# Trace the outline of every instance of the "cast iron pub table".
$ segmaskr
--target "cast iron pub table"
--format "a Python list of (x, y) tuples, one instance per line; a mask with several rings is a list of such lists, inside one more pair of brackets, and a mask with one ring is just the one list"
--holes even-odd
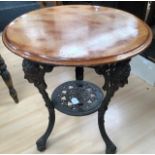
[[(106, 153), (116, 153), (116, 147), (108, 136), (104, 126), (104, 115), (107, 109), (107, 107), (112, 97), (119, 87), (122, 87), (128, 83), (128, 79), (130, 72), (130, 61), (133, 56), (143, 51), (151, 43), (152, 37), (152, 33), (149, 27), (142, 21), (133, 15), (123, 11), (111, 8), (86, 5), (71, 5), (67, 6), (50, 7), (38, 10), (25, 14), (17, 18), (6, 27), (3, 33), (3, 42), (8, 49), (14, 53), (24, 58), (22, 66), (25, 74), (25, 78), (36, 87), (37, 87), (44, 100), (49, 113), (49, 123), (46, 131), (37, 142), (37, 147), (40, 152), (46, 149), (46, 142), (53, 128), (55, 120), (55, 109), (72, 116), (84, 116), (98, 111), (98, 124), (101, 135), (106, 145)], [(54, 91), (51, 100), (46, 91), (46, 84), (44, 78), (46, 72), (51, 72), (53, 68), (58, 66), (75, 67), (76, 80), (66, 82), (57, 87)], [(92, 83), (83, 80), (84, 76), (84, 67), (89, 67), (95, 70), (96, 74), (103, 75), (105, 82), (103, 88), (105, 96), (100, 88)]]

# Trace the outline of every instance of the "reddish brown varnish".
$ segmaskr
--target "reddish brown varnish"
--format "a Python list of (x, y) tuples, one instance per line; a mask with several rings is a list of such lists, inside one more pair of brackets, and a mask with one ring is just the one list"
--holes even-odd
[(95, 6), (71, 5), (67, 6), (61, 6), (42, 9), (34, 11), (23, 15), (16, 19), (7, 26), (3, 33), (3, 41), (7, 48), (16, 54), (24, 58), (39, 62), (51, 64), (62, 65), (85, 65), (83, 66), (103, 64), (114, 62), (129, 58), (139, 53), (145, 49), (151, 42), (152, 38), (152, 33), (149, 27), (142, 21), (136, 17), (130, 14), (123, 11), (111, 8)]

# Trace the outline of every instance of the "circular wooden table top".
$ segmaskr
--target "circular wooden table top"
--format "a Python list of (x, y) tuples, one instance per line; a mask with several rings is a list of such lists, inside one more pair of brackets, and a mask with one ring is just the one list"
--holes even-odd
[(70, 66), (82, 65), (86, 66), (91, 65), (95, 65), (115, 62), (126, 59), (135, 55), (139, 53), (145, 49), (151, 42), (152, 38), (152, 33), (149, 27), (142, 21), (133, 15), (130, 14), (123, 11), (111, 8), (95, 6), (85, 5), (70, 5), (68, 6), (62, 6), (46, 8), (37, 10), (23, 15), (17, 18), (8, 25), (5, 29), (3, 33), (3, 41), (6, 47), (13, 52), (18, 55), (22, 57), (33, 61), (51, 64), (60, 65), (72, 65)]

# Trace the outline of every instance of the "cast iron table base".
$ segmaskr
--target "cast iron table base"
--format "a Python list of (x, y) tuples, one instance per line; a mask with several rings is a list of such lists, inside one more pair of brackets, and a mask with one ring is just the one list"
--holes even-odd
[[(116, 147), (109, 137), (108, 136), (105, 129), (104, 122), (104, 116), (110, 101), (115, 92), (121, 87), (128, 83), (128, 78), (130, 74), (130, 63), (129, 65), (130, 59), (122, 61), (116, 63), (103, 65), (95, 66), (89, 66), (94, 69), (95, 69), (95, 72), (100, 75), (103, 75), (105, 82), (103, 89), (106, 93), (106, 94), (103, 101), (99, 107), (98, 108), (98, 123), (100, 132), (103, 139), (106, 145), (106, 153), (116, 153)], [(50, 72), (53, 70), (54, 66), (50, 65), (33, 62), (25, 59), (24, 61), (23, 59), (23, 70), (25, 74), (25, 79), (26, 79), (31, 83), (33, 83), (35, 87), (37, 87), (42, 96), (44, 100), (49, 113), (49, 123), (46, 131), (39, 139), (36, 144), (39, 151), (42, 151), (46, 149), (46, 143), (49, 136), (53, 128), (55, 121), (54, 102), (50, 100), (50, 99), (46, 91), (47, 86), (44, 79), (44, 76), (46, 72)], [(75, 71), (76, 73), (76, 80), (83, 80), (83, 67), (76, 67)]]

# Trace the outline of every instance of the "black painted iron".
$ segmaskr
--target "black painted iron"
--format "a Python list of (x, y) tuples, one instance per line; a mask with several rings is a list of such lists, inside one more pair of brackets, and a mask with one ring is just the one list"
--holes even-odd
[(84, 68), (82, 67), (76, 67), (75, 70), (76, 76), (76, 80), (83, 80), (84, 78)]
[(37, 87), (44, 100), (49, 113), (49, 123), (46, 132), (40, 137), (36, 143), (39, 151), (44, 151), (46, 148), (46, 143), (49, 136), (52, 131), (55, 121), (55, 114), (53, 104), (51, 102), (47, 92), (46, 91), (47, 86), (44, 79), (44, 76), (46, 72), (51, 72), (53, 70), (53, 66), (45, 65), (32, 62), (28, 60), (24, 60), (23, 63), (23, 70), (25, 74), (25, 79), (26, 79), (31, 83), (33, 83), (35, 87)]
[(91, 114), (97, 111), (101, 105), (104, 97), (103, 98), (103, 93), (101, 89), (94, 84), (84, 81), (70, 81), (62, 84), (55, 89), (52, 95), (52, 102), (54, 103), (54, 107), (63, 113), (73, 116), (83, 116)]
[(111, 141), (106, 132), (104, 124), (104, 119), (105, 113), (108, 107), (108, 105), (115, 92), (120, 88), (118, 87), (123, 87), (124, 85), (128, 83), (128, 78), (130, 74), (130, 70), (131, 70), (129, 62), (131, 61), (129, 60), (127, 60), (123, 61), (113, 64), (106, 65), (100, 66), (95, 67), (96, 74), (103, 75), (105, 79), (105, 83), (102, 89), (106, 91), (106, 95), (102, 104), (98, 111), (98, 121), (100, 132), (102, 137), (105, 142), (106, 146), (106, 152), (107, 154), (111, 154), (116, 153), (116, 148), (115, 144)]
[[(25, 78), (31, 83), (32, 83), (37, 87), (43, 98), (46, 104), (46, 106), (49, 112), (49, 124), (47, 129), (45, 133), (37, 142), (37, 146), (39, 151), (41, 151), (45, 150), (47, 140), (53, 128), (55, 120), (55, 115), (54, 108), (58, 108), (61, 112), (72, 115), (81, 116), (87, 114), (89, 114), (97, 110), (98, 110), (98, 123), (101, 135), (106, 145), (106, 153), (116, 153), (116, 147), (109, 137), (108, 136), (105, 129), (104, 122), (104, 116), (110, 101), (115, 92), (121, 87), (128, 83), (128, 78), (130, 74), (130, 63), (129, 65), (130, 60), (127, 60), (119, 62), (113, 64), (96, 66), (90, 68), (94, 68), (97, 74), (102, 75), (105, 79), (105, 83), (103, 87), (103, 89), (106, 93), (105, 98), (103, 98), (102, 94), (99, 88), (93, 84), (83, 81), (83, 68), (79, 67), (76, 68), (76, 77), (77, 81), (72, 82), (68, 82), (59, 86), (54, 92), (53, 94), (52, 101), (50, 101), (49, 97), (46, 91), (47, 86), (44, 80), (44, 76), (46, 72), (50, 72), (52, 71), (54, 66), (44, 64), (40, 64), (28, 60), (24, 60), (23, 63), (23, 69), (25, 74)], [(63, 91), (69, 92), (66, 96), (66, 103), (70, 100), (69, 96), (72, 95), (71, 96), (75, 95), (75, 92), (82, 93), (78, 89), (79, 89), (80, 85), (84, 85), (84, 88), (90, 87), (92, 89), (91, 92), (93, 92), (97, 91), (96, 95), (99, 103), (95, 102), (95, 104), (94, 111), (89, 112), (89, 107), (88, 109), (84, 108), (84, 112), (86, 112), (85, 114), (80, 112), (78, 108), (76, 108), (77, 112), (76, 110), (75, 114), (72, 108), (70, 112), (64, 108), (61, 106), (63, 105), (57, 102), (62, 99), (62, 95)], [(70, 86), (74, 87), (75, 91), (69, 91), (69, 86)], [(85, 96), (89, 96), (88, 99), (91, 95), (83, 92), (82, 94)], [(80, 97), (84, 101), (85, 101), (81, 95)], [(76, 83), (79, 86), (75, 87)], [(67, 103), (67, 108), (69, 108), (68, 104)], [(99, 93), (100, 95), (98, 96), (97, 96)]]
[(2, 58), (0, 54), (0, 74), (2, 77), (2, 78), (7, 86), (9, 90), (9, 92), (14, 101), (17, 103), (19, 102), (18, 98), (17, 93), (13, 85), (12, 79), (10, 74), (8, 70), (7, 71), (7, 67), (5, 63), (3, 58)]

